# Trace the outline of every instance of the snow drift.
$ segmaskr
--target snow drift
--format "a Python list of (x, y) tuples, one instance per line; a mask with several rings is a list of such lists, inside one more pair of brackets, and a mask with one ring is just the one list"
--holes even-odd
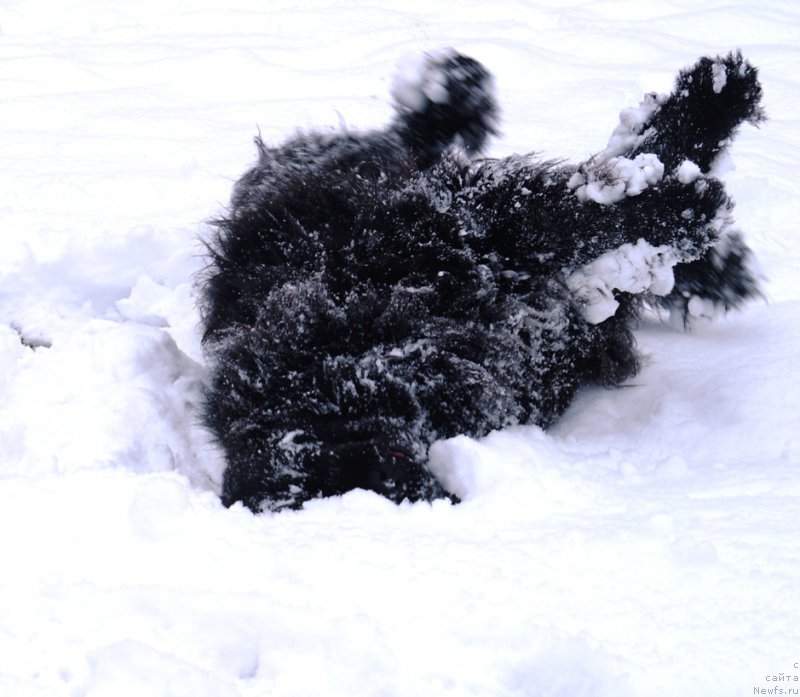
[[(0, 525), (3, 554), (0, 624), (0, 692), (17, 696), (233, 695), (658, 695), (753, 695), (755, 690), (795, 689), (800, 632), (797, 564), (800, 380), (796, 366), (800, 309), (795, 163), (800, 127), (796, 108), (799, 13), (795, 3), (687, 5), (678, 0), (652, 4), (461, 3), (457, 6), (257, 2), (116, 5), (19, 0), (0, 9), (4, 88), (0, 275)], [(386, 121), (385, 80), (400, 53), (450, 44), (492, 66), (505, 116), (492, 155), (529, 151), (580, 161), (604, 140), (621, 104), (634, 104), (646, 89), (668, 90), (674, 67), (737, 46), (760, 68), (770, 122), (740, 134), (726, 183), (768, 279), (766, 303), (684, 334), (661, 322), (647, 323), (636, 335), (649, 360), (635, 381), (618, 391), (586, 390), (553, 432), (521, 428), (438, 443), (434, 460), (465, 502), (399, 506), (362, 491), (308, 505), (305, 510), (258, 517), (218, 503), (220, 462), (193, 414), (203, 367), (190, 279), (200, 266), (202, 221), (217, 214), (246, 158), (255, 121), (269, 143), (312, 124), (339, 124), (338, 111), (365, 129)]]

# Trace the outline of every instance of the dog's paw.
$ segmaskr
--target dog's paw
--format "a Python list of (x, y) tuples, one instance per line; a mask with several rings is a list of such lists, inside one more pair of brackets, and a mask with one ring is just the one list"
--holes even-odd
[(639, 136), (635, 139), (633, 153), (655, 153), (670, 172), (687, 160), (695, 164), (701, 172), (708, 173), (731, 142), (741, 124), (745, 122), (756, 125), (765, 120), (765, 113), (761, 105), (762, 89), (758, 79), (758, 72), (738, 51), (723, 57), (703, 57), (693, 66), (679, 72), (672, 93), (666, 98), (660, 97), (656, 106), (638, 127)]
[(675, 284), (671, 293), (664, 298), (662, 303), (670, 312), (671, 321), (686, 328), (699, 322), (713, 319), (733, 309), (741, 308), (749, 301), (763, 296), (761, 285), (763, 277), (752, 252), (738, 232), (727, 232), (715, 246), (708, 250), (704, 256), (694, 261), (677, 265), (674, 270)]

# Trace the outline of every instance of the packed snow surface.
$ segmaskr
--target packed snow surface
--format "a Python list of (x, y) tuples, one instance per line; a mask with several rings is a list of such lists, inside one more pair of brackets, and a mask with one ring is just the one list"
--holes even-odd
[[(787, 0), (756, 3), (604, 0), (427, 3), (219, 0), (126, 3), (16, 0), (1, 5), (0, 318), (0, 694), (18, 697), (474, 696), (487, 697), (720, 696), (800, 693), (800, 373), (800, 263), (795, 155), (800, 149), (800, 4)], [(603, 149), (607, 161), (647, 114), (642, 94), (668, 92), (679, 67), (738, 47), (760, 69), (769, 121), (760, 129), (744, 127), (730, 152), (736, 168), (724, 174), (741, 226), (765, 269), (768, 301), (683, 334), (655, 317), (637, 332), (647, 360), (640, 375), (622, 390), (586, 389), (554, 431), (520, 427), (476, 441), (459, 437), (433, 446), (432, 467), (464, 502), (396, 506), (363, 490), (311, 503), (303, 511), (254, 516), (241, 507), (223, 509), (216, 495), (223, 464), (195, 414), (204, 374), (191, 279), (203, 263), (204, 222), (226, 205), (232, 183), (254, 158), (253, 134), (275, 144), (300, 128), (370, 128), (390, 118), (390, 83), (400, 57), (449, 46), (482, 60), (494, 73), (505, 118), (492, 155), (538, 151), (542, 157), (580, 161)], [(419, 84), (435, 100), (435, 75)], [(697, 176), (685, 162), (681, 177)]]

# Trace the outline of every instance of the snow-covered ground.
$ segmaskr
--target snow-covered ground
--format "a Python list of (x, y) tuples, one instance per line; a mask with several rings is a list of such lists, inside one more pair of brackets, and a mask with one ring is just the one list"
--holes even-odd
[[(480, 1), (164, 0), (6, 0), (0, 11), (0, 695), (87, 697), (374, 696), (591, 697), (800, 694), (800, 243), (796, 164), (800, 146), (800, 7), (795, 0), (526, 0)], [(621, 108), (637, 105), (645, 91), (669, 91), (675, 71), (699, 57), (739, 47), (761, 71), (769, 120), (760, 130), (745, 126), (733, 149), (727, 188), (738, 202), (737, 217), (767, 274), (769, 301), (687, 334), (655, 322), (638, 333), (649, 364), (625, 389), (585, 391), (555, 430), (513, 429), (476, 442), (462, 437), (435, 446), (434, 461), (466, 501), (396, 506), (361, 490), (296, 511), (255, 517), (241, 507), (225, 510), (214, 495), (222, 464), (194, 413), (203, 373), (191, 279), (203, 262), (199, 236), (255, 153), (250, 139), (258, 130), (271, 143), (302, 127), (372, 127), (389, 118), (388, 88), (398, 59), (448, 44), (476, 57), (494, 71), (505, 118), (492, 155), (531, 151), (578, 160), (605, 147)]]

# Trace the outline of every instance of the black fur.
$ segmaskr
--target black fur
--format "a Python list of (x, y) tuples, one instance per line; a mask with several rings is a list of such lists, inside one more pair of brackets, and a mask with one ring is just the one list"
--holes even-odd
[(757, 71), (738, 52), (723, 58), (701, 58), (694, 67), (679, 72), (672, 94), (640, 129), (641, 141), (631, 154), (655, 153), (670, 171), (688, 159), (698, 165), (703, 173), (708, 173), (715, 159), (731, 142), (741, 123), (746, 122), (756, 125), (765, 119), (765, 114), (760, 105), (762, 90), (757, 78)]
[[(271, 149), (258, 140), (259, 162), (235, 186), (230, 209), (209, 241), (210, 263), (202, 282), (204, 338), (213, 371), (203, 418), (228, 455), (221, 499), (227, 506), (239, 500), (255, 511), (297, 507), (310, 498), (340, 494), (357, 486), (374, 490), (398, 502), (445, 495), (425, 466), (428, 447), (435, 440), (461, 434), (477, 436), (514, 424), (552, 425), (584, 384), (616, 385), (635, 374), (639, 366), (632, 332), (643, 304), (662, 304), (688, 316), (692, 296), (729, 308), (758, 293), (746, 245), (730, 230), (732, 202), (708, 169), (741, 122), (762, 120), (757, 72), (736, 53), (719, 60), (704, 59), (678, 76), (675, 90), (610, 149), (577, 168), (518, 156), (500, 160), (471, 160), (494, 129), (496, 114), (489, 75), (480, 63), (451, 51), (429, 58), (420, 82), (400, 96), (395, 121), (384, 131), (363, 134), (303, 135)], [(610, 258), (637, 259), (639, 239), (655, 248), (640, 271), (647, 273), (675, 264), (675, 289), (660, 298), (623, 280), (593, 286), (597, 271)], [(587, 184), (614, 187), (622, 165), (644, 153), (656, 153), (665, 166), (663, 176), (611, 203), (599, 203)], [(688, 158), (703, 172), (690, 183), (677, 170)], [(598, 298), (610, 317), (591, 313)]]

